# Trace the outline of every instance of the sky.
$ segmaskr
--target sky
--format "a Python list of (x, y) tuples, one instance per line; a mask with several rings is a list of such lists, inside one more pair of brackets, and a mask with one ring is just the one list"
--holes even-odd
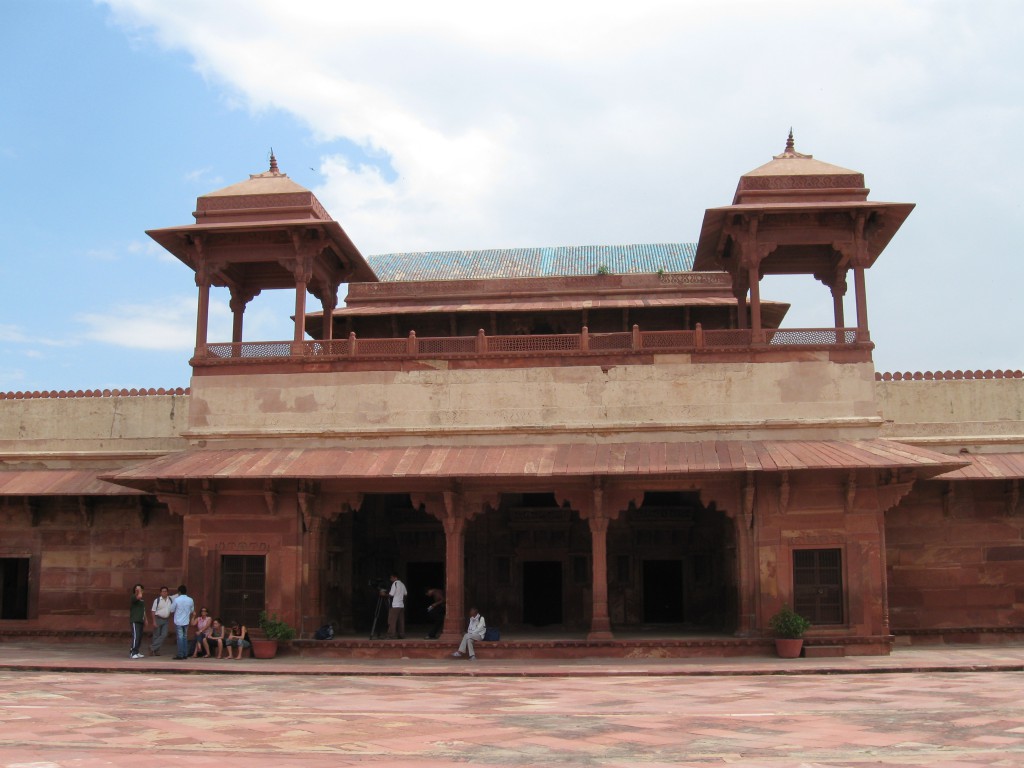
[[(873, 199), (918, 205), (867, 276), (869, 319), (878, 371), (1023, 369), (1020, 169), (1024, 160), (1024, 5), (1018, 1), (866, 0), (563, 1), (346, 3), (335, 0), (2, 0), (5, 24), (0, 27), (0, 161), (5, 179), (0, 186), (0, 391), (188, 386), (197, 294), (192, 271), (151, 242), (144, 230), (191, 223), (196, 197), (265, 170), (271, 146), (283, 172), (315, 193), (364, 254), (426, 250), (697, 241), (705, 208), (730, 204), (739, 176), (781, 152), (791, 125), (799, 152), (864, 173)], [(808, 278), (766, 278), (761, 297), (792, 303), (787, 327), (820, 327), (832, 324), (829, 290)], [(246, 310), (246, 340), (289, 339), (293, 296), (277, 290), (256, 298)], [(209, 340), (231, 338), (226, 292), (216, 291)]]

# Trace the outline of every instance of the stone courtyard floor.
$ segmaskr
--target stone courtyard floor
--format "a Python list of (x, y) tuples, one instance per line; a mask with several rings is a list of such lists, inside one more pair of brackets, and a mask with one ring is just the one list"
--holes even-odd
[(130, 661), (111, 645), (5, 642), (0, 643), (0, 767), (22, 767), (184, 764), (192, 768), (209, 766), (488, 765), (543, 766), (928, 766), (939, 767), (1024, 766), (1024, 646), (897, 649), (892, 656), (781, 660), (774, 659), (549, 661), (369, 660), (282, 658), (272, 661), (174, 661), (165, 656)]

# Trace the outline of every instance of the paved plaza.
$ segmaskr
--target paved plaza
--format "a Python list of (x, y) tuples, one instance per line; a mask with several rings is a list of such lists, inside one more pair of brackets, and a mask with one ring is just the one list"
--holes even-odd
[(107, 659), (101, 671), (72, 671), (75, 657), (94, 664), (86, 648), (57, 645), (48, 670), (38, 647), (0, 645), (5, 661), (0, 672), (0, 766), (93, 766), (158, 764), (278, 766), (416, 765), (645, 766), (1017, 766), (1024, 765), (1023, 649), (903, 651), (889, 657), (887, 672), (870, 669), (882, 659), (797, 660), (772, 671), (775, 660), (597, 662), (563, 666), (536, 662), (361, 662), (340, 670), (338, 662), (320, 665), (304, 660), (222, 662)]

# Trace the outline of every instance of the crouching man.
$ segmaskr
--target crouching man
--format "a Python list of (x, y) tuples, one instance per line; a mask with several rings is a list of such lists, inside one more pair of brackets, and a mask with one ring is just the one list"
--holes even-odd
[(462, 641), (458, 650), (451, 655), (455, 658), (461, 657), (468, 652), (469, 660), (476, 660), (474, 642), (483, 640), (486, 632), (486, 623), (484, 618), (475, 607), (471, 607), (469, 612), (470, 620), (469, 618), (468, 630), (463, 637)]

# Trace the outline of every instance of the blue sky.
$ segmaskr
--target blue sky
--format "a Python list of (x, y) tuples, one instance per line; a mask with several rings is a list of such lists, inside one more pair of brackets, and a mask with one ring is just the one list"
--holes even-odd
[[(196, 302), (192, 273), (149, 242), (145, 229), (189, 223), (197, 196), (264, 170), (270, 145), (290, 177), (314, 190), (365, 253), (428, 249), (693, 241), (705, 208), (730, 203), (737, 177), (778, 153), (792, 123), (800, 151), (865, 173), (873, 199), (916, 202), (919, 206), (868, 276), (869, 311), (879, 371), (1024, 367), (1018, 304), (1024, 269), (1015, 237), (1022, 223), (1017, 179), (1024, 156), (1024, 68), (1019, 50), (1024, 12), (1017, 2), (720, 2), (520, 3), (513, 14), (485, 4), (396, 2), (369, 9), (328, 2), (108, 0), (6, 0), (2, 40), (0, 216), (6, 233), (0, 264), (0, 390), (187, 386)], [(826, 290), (811, 281), (770, 280), (761, 295), (794, 303), (788, 326), (827, 325), (831, 303)], [(277, 293), (258, 297), (247, 313), (247, 339), (288, 338), (289, 296)], [(211, 340), (230, 335), (222, 296), (214, 311)]]

